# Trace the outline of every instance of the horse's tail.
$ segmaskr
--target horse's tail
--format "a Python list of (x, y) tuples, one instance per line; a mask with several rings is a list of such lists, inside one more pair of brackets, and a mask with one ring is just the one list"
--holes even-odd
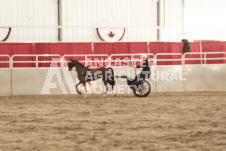
[(108, 79), (109, 83), (112, 87), (112, 89), (113, 89), (115, 85), (114, 75), (114, 71), (111, 67), (107, 68), (110, 69), (112, 74), (111, 75), (110, 79)]

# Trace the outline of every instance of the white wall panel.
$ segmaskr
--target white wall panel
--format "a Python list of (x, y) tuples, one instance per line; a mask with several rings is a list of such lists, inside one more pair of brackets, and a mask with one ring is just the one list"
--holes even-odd
[(165, 15), (164, 13), (165, 17), (165, 26), (162, 30), (161, 28), (160, 36), (160, 40), (163, 41), (181, 41), (183, 38), (183, 0), (162, 0), (160, 1), (165, 1)]
[(96, 32), (96, 27), (127, 27), (125, 35), (123, 41), (150, 41), (157, 40), (157, 30), (148, 28), (149, 27), (156, 27), (157, 23), (157, 4), (150, 0), (91, 0), (62, 0), (62, 26), (80, 26), (80, 28), (63, 28), (63, 41), (100, 41), (100, 40)]
[[(63, 41), (76, 42), (83, 42), (100, 41), (95, 28), (98, 27), (127, 27), (126, 32), (122, 41), (157, 41), (157, 30), (143, 27), (157, 27), (157, 4), (152, 0), (60, 0), (62, 4), (62, 26), (77, 26), (75, 27), (66, 27), (62, 29), (62, 36)], [(161, 2), (165, 2), (165, 28), (160, 30), (160, 41), (179, 41), (184, 38), (191, 39), (212, 39), (225, 40), (225, 22), (220, 18), (224, 18), (226, 4), (225, 0), (174, 0), (158, 0)], [(56, 27), (52, 28), (43, 28), (42, 26), (58, 26), (58, 0), (0, 0), (0, 26), (41, 26), (30, 28), (14, 27), (8, 40), (8, 42), (44, 42), (58, 41), (58, 30)], [(213, 24), (214, 28), (203, 30), (197, 30), (187, 29), (184, 33), (183, 6), (186, 10), (213, 11), (212, 15), (205, 15), (205, 12), (201, 13), (195, 13), (199, 21), (203, 21), (204, 27), (204, 29), (210, 26), (209, 23)], [(191, 19), (190, 23), (194, 26), (199, 23)], [(218, 23), (217, 18), (221, 19)]]
[[(13, 95), (40, 95), (42, 94), (42, 90), (49, 71), (49, 69), (35, 69), (29, 68), (25, 69), (21, 68), (22, 69), (18, 68), (19, 69), (13, 69), (12, 74), (12, 87)], [(54, 83), (56, 86), (56, 88), (50, 88), (50, 94), (62, 94), (62, 91), (60, 83), (62, 83), (62, 78), (57, 78), (57, 76), (55, 75), (51, 77), (51, 81), (48, 82), (50, 83)], [(59, 69), (55, 69), (57, 73), (59, 70)], [(43, 93), (48, 93), (47, 91), (43, 91)], [(62, 71), (59, 72), (62, 74)]]
[(226, 89), (226, 65), (224, 64), (219, 64), (217, 65), (185, 65), (184, 68), (184, 76), (186, 77), (185, 86), (185, 91), (225, 91)]
[(225, 41), (226, 39), (226, 22), (223, 18), (225, 17), (226, 11), (226, 1), (224, 0), (207, 0), (209, 1), (201, 0), (198, 1), (194, 0), (183, 0), (185, 1), (184, 8), (184, 37), (188, 39), (201, 40), (220, 40)]
[(226, 7), (226, 1), (224, 0), (207, 0), (209, 1), (205, 0), (184, 0), (185, 4), (184, 7), (187, 9), (225, 9)]
[[(66, 27), (61, 30), (62, 41), (81, 42), (85, 42), (100, 41), (100, 40), (96, 32), (96, 27), (123, 27), (127, 28), (123, 41), (157, 41), (157, 29), (152, 27), (156, 27), (157, 23), (157, 4), (152, 0), (60, 0), (61, 4), (61, 24)], [(13, 26), (11, 34), (8, 40), (10, 42), (45, 42), (58, 41), (58, 30), (56, 27), (48, 28), (42, 26), (58, 26), (58, 0), (0, 0), (0, 26)], [(23, 27), (25, 26), (35, 26), (33, 27)], [(16, 26), (24, 26), (22, 27), (14, 27)]]
[[(176, 92), (185, 91), (226, 91), (226, 64), (217, 65), (213, 64), (211, 65), (187, 65), (183, 66), (179, 65), (171, 66), (152, 66), (151, 68), (152, 74), (157, 71), (161, 72), (166, 70), (171, 76), (172, 72), (183, 72), (182, 77), (187, 79), (184, 80), (186, 81), (168, 80), (169, 81), (159, 79), (156, 81), (151, 77), (149, 80), (152, 88), (152, 92), (163, 92), (178, 91)], [(43, 89), (48, 73), (61, 73), (59, 77), (53, 74), (50, 74), (51, 81), (48, 81), (49, 85), (46, 87), (53, 87), (52, 83), (57, 87), (53, 88), (50, 88), (50, 94), (76, 94), (75, 88), (75, 84), (78, 83), (77, 76), (75, 71), (69, 72), (66, 67), (63, 71), (69, 73), (63, 74), (61, 68), (54, 69), (50, 72), (48, 68), (38, 69), (19, 68), (17, 69), (13, 69), (12, 76), (12, 89), (13, 95), (40, 95), (43, 93), (49, 93), (44, 89)], [(0, 95), (11, 95), (11, 82), (10, 69), (0, 69), (0, 84), (1, 82), (0, 91)], [(125, 88), (120, 92), (128, 93), (129, 88), (127, 86), (127, 82), (122, 79), (116, 79), (116, 86), (122, 85)], [(88, 85), (88, 89), (92, 89), (99, 84), (104, 89), (103, 81), (95, 81), (91, 83), (91, 86)], [(116, 71), (116, 75), (120, 70), (132, 72), (135, 69), (126, 67), (120, 68), (115, 67), (114, 70)], [(84, 93), (85, 91), (83, 86), (79, 86), (79, 90)], [(129, 77), (133, 78), (133, 75)], [(138, 70), (137, 74), (140, 72)]]
[(11, 95), (11, 73), (10, 69), (6, 69), (2, 68), (0, 70), (0, 96), (6, 96)]
[[(156, 91), (159, 92), (171, 92), (169, 91), (177, 92), (184, 91), (183, 70), (183, 66), (156, 66), (154, 71), (156, 75), (154, 80), (156, 80)], [(168, 76), (166, 77), (168, 78), (164, 78), (163, 74), (165, 73), (163, 72), (168, 72), (166, 73), (170, 75)]]
[[(0, 0), (0, 26), (53, 26), (57, 26), (58, 24), (58, 10), (57, 12), (58, 7), (57, 0)], [(9, 38), (8, 41), (13, 42), (20, 42), (24, 41), (28, 42), (39, 41), (57, 41), (58, 37), (58, 29), (56, 28), (45, 28), (17, 27), (13, 27)]]

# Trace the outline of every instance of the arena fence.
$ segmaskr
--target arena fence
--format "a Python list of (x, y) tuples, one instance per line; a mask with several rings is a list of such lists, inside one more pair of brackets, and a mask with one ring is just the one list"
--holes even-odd
[[(0, 60), (0, 66), (1, 64), (4, 64), (4, 66), (2, 66), (2, 67), (9, 68), (10, 67), (10, 56), (9, 55), (0, 55), (1, 60)], [(0, 67), (1, 67), (1, 66)]]
[[(68, 55), (64, 55), (62, 56), (63, 60), (62, 61), (64, 62), (64, 66), (62, 67), (65, 67), (65, 62), (71, 58), (76, 59), (74, 60), (78, 60), (86, 66), (93, 67), (103, 66), (107, 66), (111, 65), (109, 63), (109, 55), (105, 54), (71, 54), (73, 55), (69, 54)], [(67, 68), (67, 65), (66, 66)]]
[[(129, 65), (130, 66), (136, 66), (141, 63), (140, 56), (143, 54), (113, 54), (109, 56), (110, 65), (113, 66), (120, 66), (116, 64), (116, 62), (120, 62), (118, 63), (121, 64), (123, 66)], [(153, 64), (154, 60), (154, 54), (152, 53), (146, 53), (149, 61), (150, 61), (151, 64)]]
[[(107, 66), (124, 66), (125, 63), (129, 66), (136, 66), (140, 64), (142, 60), (140, 60), (140, 56), (143, 53), (138, 53), (134, 54), (113, 54), (109, 55), (105, 54), (67, 54), (62, 56), (58, 54), (16, 54), (11, 56), (7, 55), (0, 55), (0, 68), (7, 68), (32, 67), (36, 68), (47, 67), (51, 67), (50, 64), (54, 62), (58, 62), (59, 63), (58, 67), (65, 67), (65, 63), (71, 58), (79, 61), (85, 65), (90, 67)], [(177, 65), (200, 64), (226, 64), (226, 52), (190, 52), (185, 54), (177, 53), (159, 53), (155, 54), (151, 53), (146, 53), (151, 64), (152, 65)], [(62, 60), (60, 64), (58, 60)], [(115, 65), (116, 62), (121, 62)]]
[[(76, 94), (74, 86), (78, 81), (77, 76), (75, 71), (69, 72), (66, 64), (69, 60), (69, 58), (77, 58), (85, 64), (90, 66), (90, 63), (100, 63), (96, 65), (99, 66), (101, 62), (94, 58), (102, 58), (103, 65), (111, 65), (117, 74), (120, 71), (125, 71), (125, 75), (135, 70), (133, 67), (114, 65), (117, 57), (119, 61), (123, 61), (123, 57), (127, 57), (127, 60), (131, 66), (139, 65), (141, 61), (139, 58), (139, 54), (116, 54), (108, 55), (104, 54), (94, 55), (93, 54), (87, 55), (66, 55), (62, 56), (58, 55), (46, 55), (14, 55), (10, 57), (9, 55), (0, 55), (1, 59), (0, 64), (7, 64), (9, 67), (0, 68), (0, 81), (1, 85), (0, 90), (0, 95), (30, 95), (53, 94)], [(182, 55), (178, 54), (148, 54), (148, 57), (151, 64), (151, 69), (152, 75), (149, 81), (152, 87), (152, 92), (179, 91), (225, 91), (226, 87), (225, 83), (226, 79), (226, 53), (208, 52), (204, 52), (202, 53), (186, 53)], [(124, 93), (128, 93), (128, 88), (126, 91), (126, 81), (116, 79), (116, 85), (125, 85)], [(180, 64), (170, 65), (159, 64), (163, 62), (167, 63), (169, 61), (181, 62)], [(90, 89), (95, 85), (103, 85), (101, 81), (95, 81), (91, 83)], [(140, 72), (138, 68), (133, 76)], [(44, 88), (46, 83), (49, 87), (49, 89)], [(161, 59), (161, 55), (168, 58)], [(19, 66), (18, 64), (23, 64), (23, 66)]]
[(226, 52), (205, 52), (201, 53), (197, 52), (194, 52), (190, 53), (185, 53), (182, 58), (183, 62), (183, 65), (188, 64), (217, 64), (215, 63), (219, 64), (226, 63)]
[[(61, 55), (56, 55), (50, 54), (52, 55), (47, 54), (39, 55), (31, 55), (29, 54), (25, 55), (21, 55), (17, 54), (19, 55), (12, 55), (11, 60), (11, 62), (10, 63), (12, 68), (19, 67), (33, 67), (37, 68), (45, 66), (43, 67), (50, 67), (50, 64), (57, 61), (52, 60), (54, 59), (61, 59)], [(23, 64), (22, 66), (17, 64)], [(21, 61), (22, 60), (24, 61)], [(42, 61), (43, 60), (45, 61)]]

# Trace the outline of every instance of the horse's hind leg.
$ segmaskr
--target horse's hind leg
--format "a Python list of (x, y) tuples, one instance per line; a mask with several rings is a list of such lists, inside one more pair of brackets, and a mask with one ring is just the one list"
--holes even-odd
[(106, 88), (105, 95), (107, 93), (108, 89), (108, 85), (106, 83), (105, 88)]
[(83, 82), (86, 93), (84, 96), (84, 98), (87, 97), (87, 93), (86, 82)]
[(76, 92), (77, 90), (78, 94), (82, 95), (81, 94), (80, 90), (79, 92), (77, 87), (82, 83), (84, 83), (80, 81), (76, 86)]
[(112, 89), (112, 93), (113, 93), (115, 97), (117, 95), (115, 94), (114, 93), (115, 80), (113, 79), (114, 80), (110, 79), (112, 80), (109, 79), (107, 82), (111, 85)]
[(86, 82), (83, 82), (86, 93), (87, 93)]
[(110, 80), (109, 83), (112, 87), (112, 91), (113, 90), (115, 85), (115, 81), (114, 78), (111, 82)]
[(103, 80), (105, 87), (105, 94), (106, 94), (108, 90), (108, 86), (106, 81), (104, 80)]

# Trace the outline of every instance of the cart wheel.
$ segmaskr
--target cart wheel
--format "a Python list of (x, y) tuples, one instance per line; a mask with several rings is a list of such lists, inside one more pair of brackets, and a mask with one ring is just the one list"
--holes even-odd
[(138, 81), (138, 82), (140, 86), (139, 92), (138, 90), (137, 92), (134, 88), (133, 91), (134, 95), (138, 97), (144, 97), (148, 96), (151, 91), (151, 86), (148, 81), (144, 80), (142, 81)]

